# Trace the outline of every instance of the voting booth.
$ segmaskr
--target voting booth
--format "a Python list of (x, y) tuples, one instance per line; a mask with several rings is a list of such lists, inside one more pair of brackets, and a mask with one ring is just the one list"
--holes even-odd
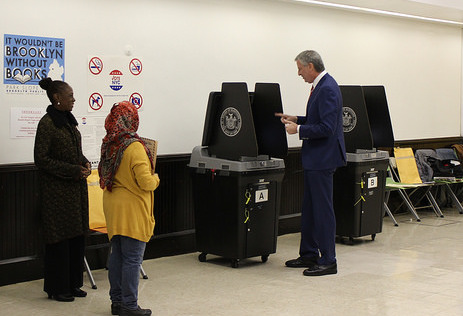
[[(385, 94), (383, 87), (375, 88), (356, 86), (340, 86), (343, 99), (343, 126), (347, 157), (347, 165), (336, 170), (334, 177), (334, 208), (336, 216), (336, 233), (341, 239), (347, 236), (352, 244), (354, 237), (360, 237), (370, 235), (373, 241), (377, 233), (381, 233), (384, 214), (383, 209), (385, 186), (389, 157), (388, 152), (377, 150), (378, 147), (385, 147), (390, 144), (388, 130), (384, 127), (390, 123)], [(384, 105), (386, 105), (387, 117), (384, 111)], [(388, 124), (382, 124), (386, 119)]]
[(204, 262), (208, 254), (224, 257), (231, 260), (232, 267), (238, 267), (241, 259), (261, 256), (262, 262), (266, 262), (269, 255), (276, 252), (282, 180), (284, 175), (284, 162), (282, 158), (287, 155), (287, 143), (285, 127), (273, 113), (283, 112), (279, 85), (275, 83), (257, 83), (253, 92), (249, 92), (246, 83), (222, 83), (222, 91), (210, 92), (208, 101), (201, 146), (194, 147), (189, 165), (192, 172), (195, 219), (196, 249), (200, 252), (199, 261)]

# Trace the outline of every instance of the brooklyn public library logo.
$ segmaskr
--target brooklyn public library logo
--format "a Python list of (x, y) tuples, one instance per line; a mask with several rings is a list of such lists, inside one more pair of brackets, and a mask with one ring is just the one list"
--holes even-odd
[(241, 116), (237, 109), (236, 109), (232, 107), (228, 107), (222, 112), (220, 120), (221, 128), (224, 134), (230, 137), (232, 137), (236, 136), (239, 132), (241, 128), (242, 124)]

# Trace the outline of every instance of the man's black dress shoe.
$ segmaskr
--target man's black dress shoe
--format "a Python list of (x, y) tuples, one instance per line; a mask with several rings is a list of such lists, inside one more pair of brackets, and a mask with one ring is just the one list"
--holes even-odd
[(78, 288), (74, 288), (76, 289), (72, 289), (71, 292), (72, 296), (77, 297), (85, 297), (87, 296), (87, 292), (84, 291)]
[(120, 311), (120, 316), (148, 316), (152, 314), (151, 310), (149, 309), (143, 309), (139, 306), (134, 310), (127, 309), (123, 306), (121, 306)]
[(121, 302), (117, 302), (115, 301), (111, 303), (111, 314), (114, 315), (119, 315), (120, 313), (120, 311), (122, 303)]
[(48, 294), (48, 298), (51, 299), (53, 299), (60, 302), (70, 302), (74, 301), (74, 297), (72, 295), (68, 294)]
[(315, 266), (313, 265), (317, 265), (317, 257), (299, 257), (299, 258), (286, 261), (285, 265), (288, 267), (295, 268), (309, 268)]
[(307, 269), (302, 272), (306, 276), (320, 276), (332, 274), (336, 274), (337, 272), (337, 263), (333, 263), (335, 264), (327, 265), (316, 265)]

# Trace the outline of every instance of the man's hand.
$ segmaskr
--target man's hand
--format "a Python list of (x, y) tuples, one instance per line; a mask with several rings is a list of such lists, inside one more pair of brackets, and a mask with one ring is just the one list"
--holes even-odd
[(280, 117), (281, 122), (286, 125), (285, 126), (286, 130), (288, 134), (296, 134), (297, 132), (297, 116), (293, 116), (282, 113), (275, 113), (275, 116)]
[(275, 113), (276, 118), (277, 117), (280, 117), (281, 122), (285, 124), (285, 120), (288, 121), (290, 121), (294, 123), (297, 123), (297, 116), (288, 115), (283, 113)]
[(289, 120), (283, 120), (283, 122), (285, 125), (286, 130), (288, 134), (296, 134), (297, 132), (297, 124)]

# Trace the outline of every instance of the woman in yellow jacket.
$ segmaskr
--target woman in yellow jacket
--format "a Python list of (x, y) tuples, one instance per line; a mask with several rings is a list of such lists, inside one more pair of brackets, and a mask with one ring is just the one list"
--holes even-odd
[(152, 160), (148, 149), (143, 141), (137, 134), (139, 122), (137, 108), (131, 103), (125, 101), (114, 104), (105, 121), (105, 127), (107, 134), (103, 139), (99, 168), (100, 184), (101, 188), (105, 189), (103, 195), (103, 206), (111, 247), (108, 267), (109, 271), (108, 275), (110, 286), (111, 311), (113, 315), (151, 315), (151, 309), (143, 309), (138, 306), (138, 287), (140, 268), (142, 262), (146, 244), (153, 234), (155, 222), (153, 214), (153, 202), (154, 191), (158, 186), (160, 182), (158, 175), (154, 173)]

